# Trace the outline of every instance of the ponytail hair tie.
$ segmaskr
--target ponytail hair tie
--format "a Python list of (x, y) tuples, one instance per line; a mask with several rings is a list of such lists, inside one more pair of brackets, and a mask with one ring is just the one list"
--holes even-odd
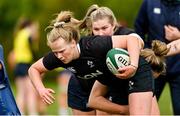
[(55, 22), (54, 25), (55, 28), (62, 27), (64, 26), (62, 25), (66, 23), (62, 21), (63, 22)]

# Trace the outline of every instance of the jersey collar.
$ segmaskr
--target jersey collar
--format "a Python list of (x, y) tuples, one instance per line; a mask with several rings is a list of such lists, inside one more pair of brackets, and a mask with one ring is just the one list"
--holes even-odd
[(81, 53), (80, 49), (80, 45), (78, 43), (77, 46), (79, 53)]

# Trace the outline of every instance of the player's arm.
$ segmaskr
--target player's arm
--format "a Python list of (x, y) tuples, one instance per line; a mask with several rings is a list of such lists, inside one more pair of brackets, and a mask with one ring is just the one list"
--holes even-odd
[(28, 71), (30, 79), (35, 88), (39, 94), (41, 98), (45, 103), (49, 104), (53, 103), (54, 98), (55, 99), (52, 95), (52, 93), (53, 93), (55, 92), (51, 89), (47, 88), (45, 88), (44, 84), (43, 86), (42, 78), (41, 74), (46, 73), (44, 72), (48, 71), (44, 66), (42, 60), (44, 58), (42, 58), (40, 59), (33, 64), (31, 66)]
[[(130, 56), (130, 61), (132, 65), (133, 63), (133, 65), (138, 67), (138, 63), (140, 52), (140, 50), (144, 47), (144, 43), (142, 39), (136, 34), (136, 37), (134, 33), (134, 35), (129, 34), (131, 35), (124, 35), (116, 36), (112, 36), (113, 48), (122, 48), (127, 49)], [(121, 39), (116, 39), (119, 38)]]
[(113, 49), (114, 48), (122, 48), (127, 49), (130, 57), (130, 65), (125, 67), (121, 69), (119, 69), (120, 74), (115, 75), (117, 76), (117, 77), (126, 79), (126, 78), (130, 77), (135, 74), (136, 71), (138, 67), (139, 58), (140, 54), (140, 50), (144, 47), (144, 43), (142, 39), (136, 34), (132, 35), (126, 35), (116, 36), (112, 36)]
[(107, 86), (104, 85), (97, 81), (94, 84), (92, 89), (91, 92), (89, 99), (88, 106), (95, 109), (103, 111), (108, 113), (115, 114), (128, 114), (129, 112), (128, 105), (120, 105), (113, 103), (103, 96), (105, 96), (107, 92)]
[(174, 55), (180, 53), (180, 39), (173, 41), (170, 43), (166, 45), (170, 48), (170, 50), (167, 55), (168, 56)]
[(29, 75), (30, 78), (33, 84), (37, 90), (44, 87), (44, 86), (42, 82), (41, 74), (45, 73), (47, 70), (44, 66), (42, 62), (42, 58), (40, 59), (33, 64), (31, 66), (28, 71)]

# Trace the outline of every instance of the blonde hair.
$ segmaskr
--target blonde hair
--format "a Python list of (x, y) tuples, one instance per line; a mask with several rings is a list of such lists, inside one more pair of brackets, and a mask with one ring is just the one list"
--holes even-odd
[(61, 11), (56, 18), (56, 19), (51, 22), (51, 25), (46, 28), (52, 28), (52, 29), (49, 33), (48, 31), (47, 38), (47, 44), (48, 46), (52, 43), (57, 40), (61, 37), (63, 39), (67, 42), (71, 42), (73, 39), (77, 42), (78, 42), (80, 37), (79, 36), (79, 32), (77, 28), (79, 23), (79, 21), (77, 19), (73, 18), (73, 13), (69, 11)]
[(105, 6), (99, 7), (98, 5), (94, 4), (95, 5), (91, 5), (88, 9), (86, 14), (83, 20), (82, 21), (81, 26), (80, 24), (80, 29), (85, 29), (83, 30), (87, 31), (87, 34), (92, 35), (92, 22), (96, 21), (101, 19), (108, 18), (110, 24), (117, 26), (118, 26), (117, 20), (114, 14), (111, 9), (107, 8), (109, 7), (103, 7)]
[(145, 58), (147, 62), (151, 65), (152, 70), (155, 72), (161, 73), (167, 71), (165, 70), (166, 66), (165, 61), (165, 56), (169, 51), (169, 49), (165, 43), (158, 40), (153, 40), (152, 43), (152, 48), (150, 49), (147, 48), (142, 50), (141, 52), (141, 56)]

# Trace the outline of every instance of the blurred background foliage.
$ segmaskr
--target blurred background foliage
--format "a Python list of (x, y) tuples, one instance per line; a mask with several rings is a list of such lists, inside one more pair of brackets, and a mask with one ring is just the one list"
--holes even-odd
[(76, 18), (81, 19), (83, 18), (85, 14), (88, 7), (93, 4), (97, 4), (100, 6), (106, 6), (112, 9), (116, 16), (118, 20), (126, 21), (129, 27), (133, 27), (133, 23), (138, 10), (141, 4), (142, 0), (0, 0), (0, 42), (5, 48), (5, 56), (7, 55), (10, 49), (12, 49), (13, 39), (13, 33), (15, 25), (19, 18), (20, 17), (26, 17), (40, 22), (40, 46), (39, 56), (42, 56), (46, 51), (47, 53), (48, 49), (46, 45), (46, 33), (44, 30), (49, 24), (51, 20), (55, 18), (55, 14), (59, 13), (62, 10), (68, 10), (73, 11)]
[[(123, 24), (124, 23), (128, 25), (126, 26), (133, 28), (133, 24), (138, 11), (140, 6), (142, 2), (142, 0), (0, 0), (0, 44), (2, 44), (4, 48), (5, 58), (5, 64), (7, 64), (7, 56), (10, 50), (12, 49), (13, 45), (13, 39), (14, 29), (18, 20), (23, 17), (28, 18), (32, 20), (38, 21), (40, 25), (40, 30), (39, 52), (35, 54), (37, 55), (35, 56), (42, 57), (47, 51), (48, 53), (49, 49), (46, 44), (46, 33), (45, 29), (56, 16), (56, 14), (63, 10), (69, 10), (73, 12), (74, 12), (74, 16), (78, 19), (82, 19), (85, 15), (87, 8), (93, 4), (97, 4), (100, 6), (106, 6), (112, 9), (112, 10), (119, 21), (121, 20)], [(12, 72), (13, 71), (9, 71), (8, 64), (7, 66), (8, 72), (11, 78)]]

